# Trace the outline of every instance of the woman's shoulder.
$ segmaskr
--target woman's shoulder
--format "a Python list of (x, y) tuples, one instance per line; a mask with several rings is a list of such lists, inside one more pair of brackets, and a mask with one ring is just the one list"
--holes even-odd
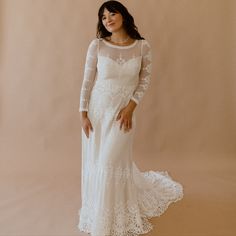
[(93, 38), (91, 39), (89, 44), (98, 44), (100, 39), (98, 38)]
[(99, 39), (97, 38), (93, 38), (89, 41), (89, 45), (88, 48), (94, 48), (94, 49), (98, 47), (99, 41)]
[(145, 39), (141, 39), (141, 52), (145, 54), (146, 53), (150, 52), (152, 49), (151, 42), (150, 44), (149, 40)]
[(99, 48), (100, 42), (104, 39), (95, 37), (91, 39), (89, 43), (90, 48), (91, 47), (94, 47)]

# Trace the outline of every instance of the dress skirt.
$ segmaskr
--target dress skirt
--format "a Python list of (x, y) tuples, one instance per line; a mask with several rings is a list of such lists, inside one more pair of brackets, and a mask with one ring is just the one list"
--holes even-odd
[(180, 200), (183, 196), (183, 188), (181, 184), (175, 181), (169, 176), (167, 171), (151, 171), (142, 172), (138, 169), (133, 160), (133, 140), (136, 127), (135, 111), (133, 114), (132, 127), (127, 133), (120, 129), (120, 121), (115, 121), (120, 110), (127, 105), (135, 88), (133, 85), (121, 84), (123, 82), (111, 79), (104, 80), (98, 79), (95, 83), (91, 93), (88, 115), (93, 127), (93, 131), (90, 131), (88, 139), (82, 129), (82, 164), (81, 187), (82, 205), (78, 212), (79, 216), (79, 221), (78, 228), (82, 231), (89, 233), (93, 236), (134, 236), (146, 233), (153, 229), (153, 225), (148, 220), (149, 218), (159, 216), (167, 209), (170, 203)]

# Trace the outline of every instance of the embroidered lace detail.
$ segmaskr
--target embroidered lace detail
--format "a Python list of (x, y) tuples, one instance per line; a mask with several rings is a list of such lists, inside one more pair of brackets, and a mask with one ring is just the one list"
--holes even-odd
[[(132, 96), (132, 94), (135, 88), (135, 85), (123, 86), (114, 83), (114, 81), (106, 80), (100, 80), (102, 81), (97, 80), (94, 85), (93, 90), (93, 91), (89, 104), (89, 108), (90, 106), (94, 109), (90, 109), (88, 114), (93, 114), (92, 117), (96, 117), (96, 120), (107, 119), (111, 119), (112, 116), (114, 120), (115, 119), (115, 115), (119, 112), (119, 108), (121, 108), (125, 106), (128, 102)], [(119, 104), (119, 107), (117, 107), (117, 104)], [(103, 109), (100, 108), (105, 108)]]
[[(138, 104), (141, 100), (150, 83), (150, 79), (152, 62), (151, 51), (151, 47), (147, 40), (142, 40), (141, 47), (137, 42), (134, 47), (128, 48), (126, 50), (107, 46), (100, 51), (99, 50), (99, 39), (93, 39), (90, 43), (87, 52), (84, 70), (84, 76), (81, 88), (80, 100), (80, 104), (79, 111), (88, 111), (88, 107), (92, 88), (93, 88), (96, 75), (97, 75), (98, 55), (110, 58), (112, 60), (121, 66), (128, 65), (120, 70), (119, 74), (126, 76), (130, 76), (132, 81), (132, 76), (134, 76), (134, 71), (139, 68), (139, 79), (136, 85), (132, 95), (130, 98)], [(131, 59), (140, 57), (140, 54), (142, 58), (140, 68), (136, 65), (137, 67), (130, 66)], [(101, 66), (106, 66), (101, 70), (112, 70), (110, 63), (112, 62), (106, 62), (107, 64)], [(109, 72), (109, 75), (116, 76), (116, 74), (114, 73)], [(136, 81), (136, 78), (133, 79)]]
[(92, 163), (88, 161), (84, 170), (83, 176), (87, 178), (91, 178), (95, 176), (94, 172), (95, 174), (96, 172), (96, 178), (98, 178), (102, 176), (102, 178), (106, 179), (106, 185), (108, 185), (111, 183), (119, 184), (126, 183), (127, 181), (127, 179), (131, 179), (133, 175), (133, 171), (131, 167), (130, 166), (120, 167), (122, 166), (115, 167), (110, 163), (102, 164), (102, 165), (99, 163)]
[[(122, 57), (122, 55), (120, 52), (118, 59), (117, 57), (115, 61), (119, 64), (121, 65), (125, 63), (129, 60), (130, 60), (130, 58), (128, 59), (124, 59), (126, 58)], [(133, 59), (136, 58), (135, 54), (134, 56), (133, 54), (131, 58)]]
[[(129, 197), (126, 201), (123, 199), (115, 202), (113, 206), (108, 208), (100, 208), (92, 201), (90, 199), (84, 200), (82, 208), (78, 211), (78, 215), (80, 215), (80, 222), (78, 225), (79, 230), (90, 233), (95, 236), (101, 236), (105, 235), (114, 236), (138, 236), (136, 235), (147, 233), (153, 229), (153, 225), (147, 220), (151, 218), (159, 216), (165, 212), (170, 204), (183, 198), (183, 188), (181, 184), (172, 180), (167, 171), (149, 171), (145, 172), (140, 172), (145, 179), (147, 181), (152, 184), (152, 188), (140, 190), (136, 195), (130, 190), (131, 195), (126, 195)], [(134, 179), (130, 178), (132, 173), (129, 168), (115, 168), (108, 165), (103, 171), (107, 174), (107, 179), (116, 177), (116, 189), (122, 190), (118, 192), (122, 192), (125, 190), (125, 186), (131, 183)], [(115, 199), (119, 199), (119, 196), (114, 196)], [(92, 231), (96, 228), (96, 232)], [(106, 184), (109, 186), (110, 182)], [(119, 194), (115, 192), (112, 194)], [(89, 175), (93, 175), (91, 174), (91, 170)]]
[(97, 70), (96, 68), (97, 62), (97, 51), (98, 41), (95, 39), (90, 42), (87, 52), (85, 65), (84, 72), (84, 78), (82, 84), (80, 98), (80, 106), (79, 111), (88, 111), (88, 104), (91, 91), (95, 78)]
[(146, 40), (137, 40), (135, 44), (126, 48), (122, 47), (108, 46), (100, 40), (95, 39), (90, 43), (87, 54), (84, 74), (84, 78), (81, 90), (80, 111), (87, 110), (93, 127), (93, 132), (88, 139), (82, 130), (82, 176), (81, 180), (82, 206), (79, 212), (80, 218), (78, 226), (80, 230), (91, 234), (91, 236), (135, 236), (149, 232), (153, 227), (148, 219), (155, 216), (160, 216), (167, 208), (170, 203), (179, 200), (183, 197), (183, 190), (182, 185), (172, 180), (166, 171), (164, 172), (152, 171), (140, 172), (132, 160), (132, 148), (134, 129), (136, 125), (135, 118), (130, 132), (124, 133), (119, 129), (120, 123), (115, 120), (120, 110), (128, 103), (131, 98), (137, 103), (140, 102), (150, 82), (151, 64), (151, 48), (149, 44)]
[(149, 43), (145, 40), (143, 41), (142, 52), (142, 65), (141, 70), (139, 76), (139, 83), (133, 95), (132, 100), (134, 100), (138, 105), (139, 103), (143, 97), (145, 92), (147, 89), (150, 83), (151, 72), (152, 68), (152, 60), (151, 47)]
[(116, 61), (118, 64), (122, 64), (125, 63), (126, 60), (123, 58), (122, 57), (120, 53), (119, 58), (116, 59)]
[[(96, 223), (101, 226), (99, 232), (92, 233), (92, 235), (97, 236), (135, 236), (146, 233), (153, 229), (152, 224), (144, 217), (140, 217), (140, 211), (138, 207), (131, 202), (128, 202), (125, 204), (121, 202), (115, 205), (112, 211), (110, 210), (103, 211), (101, 215), (100, 214), (97, 221), (96, 219)], [(87, 221), (85, 220), (78, 225), (79, 229), (87, 233), (91, 233), (95, 219), (91, 218), (92, 212), (96, 212), (96, 210), (92, 209), (88, 205), (79, 210), (79, 214), (83, 219), (87, 219)], [(113, 227), (110, 231), (109, 227), (110, 223)]]

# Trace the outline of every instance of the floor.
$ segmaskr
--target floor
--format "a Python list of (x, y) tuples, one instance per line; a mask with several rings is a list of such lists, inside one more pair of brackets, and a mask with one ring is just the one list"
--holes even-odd
[[(234, 156), (226, 155), (213, 156), (207, 155), (186, 155), (160, 154), (158, 161), (154, 158), (147, 160), (138, 159), (136, 163), (138, 167), (142, 166), (141, 170), (153, 169), (153, 166), (157, 166), (156, 170), (167, 170), (172, 177), (182, 183), (184, 187), (184, 197), (181, 201), (171, 204), (166, 212), (160, 217), (152, 218), (150, 222), (154, 224), (154, 229), (146, 236), (232, 236), (236, 235), (236, 226), (235, 222), (236, 210), (236, 160)], [(41, 174), (38, 173), (30, 174), (23, 173), (5, 174), (0, 173), (0, 236), (79, 236), (88, 235), (77, 230), (76, 226), (78, 222), (77, 212), (80, 206), (80, 177), (79, 173), (70, 173), (61, 171)]]

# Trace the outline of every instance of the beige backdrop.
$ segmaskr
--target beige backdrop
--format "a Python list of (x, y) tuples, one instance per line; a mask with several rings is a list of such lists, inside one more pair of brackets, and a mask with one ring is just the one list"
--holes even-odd
[[(137, 109), (137, 127), (134, 146), (134, 159), (140, 170), (167, 170), (172, 177), (183, 184), (185, 192), (184, 200), (170, 206), (167, 212), (160, 217), (150, 220), (156, 226), (149, 236), (231, 236), (236, 235), (236, 109), (236, 73), (235, 69), (236, 57), (236, 18), (236, 0), (128, 0), (123, 2), (133, 16), (140, 32), (150, 43), (153, 49), (153, 72), (150, 87)], [(77, 230), (78, 217), (77, 212), (80, 206), (81, 131), (78, 108), (86, 51), (90, 40), (95, 38), (98, 8), (103, 1), (87, 0), (1, 0), (0, 5), (0, 185), (0, 236), (71, 236), (84, 235)]]

